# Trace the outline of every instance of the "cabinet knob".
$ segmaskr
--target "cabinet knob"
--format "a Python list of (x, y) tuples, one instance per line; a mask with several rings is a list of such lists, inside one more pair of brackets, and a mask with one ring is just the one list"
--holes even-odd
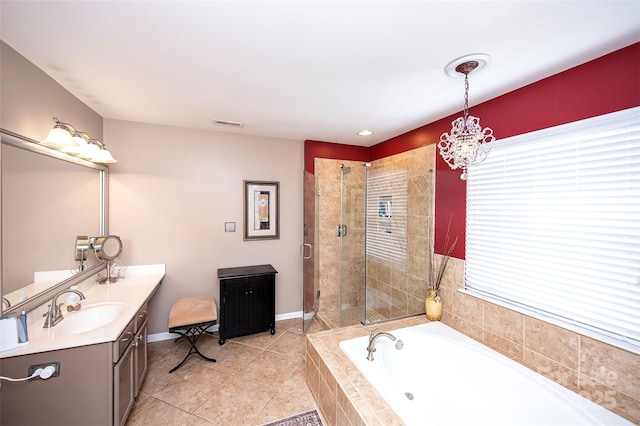
[(127, 332), (127, 337), (121, 339), (122, 342), (126, 342), (130, 340), (133, 335), (133, 333), (131, 332)]

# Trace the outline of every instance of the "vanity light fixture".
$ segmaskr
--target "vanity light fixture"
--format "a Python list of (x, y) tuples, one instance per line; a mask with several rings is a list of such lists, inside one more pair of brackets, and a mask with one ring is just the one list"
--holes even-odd
[(56, 124), (53, 129), (50, 130), (45, 140), (42, 141), (41, 144), (50, 148), (60, 150), (65, 147), (70, 147), (76, 144), (71, 138), (71, 135), (68, 129), (66, 124), (61, 122), (56, 118), (54, 117)]
[(53, 119), (56, 123), (54, 127), (49, 133), (46, 139), (41, 142), (41, 144), (50, 148), (58, 150), (67, 154), (76, 156), (95, 163), (115, 163), (117, 161), (106, 148), (105, 144), (96, 139), (91, 138), (87, 133), (76, 130), (73, 126), (67, 123), (60, 122), (55, 116)]
[(480, 119), (469, 115), (468, 108), (468, 94), (469, 88), (468, 75), (476, 69), (480, 69), (488, 63), (489, 55), (477, 54), (463, 57), (451, 62), (445, 69), (446, 73), (451, 76), (465, 75), (465, 88), (463, 117), (460, 117), (453, 121), (450, 133), (443, 133), (438, 144), (440, 154), (453, 170), (462, 168), (461, 180), (467, 180), (467, 168), (471, 165), (478, 164), (485, 160), (491, 149), (491, 144), (495, 139), (492, 128), (487, 127), (482, 129), (480, 125)]

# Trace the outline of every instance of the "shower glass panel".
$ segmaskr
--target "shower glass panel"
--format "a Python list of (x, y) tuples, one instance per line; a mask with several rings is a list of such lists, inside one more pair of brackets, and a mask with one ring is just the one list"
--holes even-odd
[(407, 288), (408, 280), (407, 268), (408, 212), (408, 169), (391, 166), (380, 166), (370, 171), (367, 182), (366, 217), (367, 221), (366, 236), (366, 283), (367, 281), (365, 323), (405, 316), (409, 313)]
[(336, 228), (336, 234), (340, 240), (340, 326), (354, 325), (363, 321), (365, 317), (366, 272), (365, 251), (366, 217), (365, 213), (367, 168), (362, 163), (346, 162), (340, 166), (341, 191), (340, 222)]
[(303, 332), (306, 332), (313, 323), (313, 320), (319, 308), (319, 284), (317, 254), (316, 256), (317, 246), (316, 238), (317, 232), (316, 224), (318, 216), (319, 203), (316, 203), (316, 181), (313, 174), (306, 171), (304, 173), (304, 213), (303, 244), (301, 247), (301, 254), (303, 265)]

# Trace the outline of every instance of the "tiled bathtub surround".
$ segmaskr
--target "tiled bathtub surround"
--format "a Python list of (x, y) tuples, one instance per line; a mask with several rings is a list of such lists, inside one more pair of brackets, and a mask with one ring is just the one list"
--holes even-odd
[[(450, 326), (635, 423), (640, 424), (640, 356), (568, 330), (510, 310), (455, 290), (463, 285), (464, 260), (452, 259), (440, 292), (444, 305), (443, 322)], [(337, 346), (340, 341), (368, 334), (374, 328), (386, 331), (426, 322), (423, 315), (366, 327), (356, 326), (308, 335), (306, 375), (307, 384), (329, 424), (373, 425), (378, 424), (392, 425), (402, 423)]]
[(338, 346), (340, 341), (367, 335), (375, 328), (384, 331), (425, 323), (427, 319), (422, 315), (369, 326), (358, 325), (329, 330), (307, 335), (306, 382), (327, 425), (403, 425), (401, 420), (369, 383)]
[(614, 412), (640, 425), (640, 356), (571, 331), (460, 292), (454, 289), (463, 287), (464, 277), (464, 260), (452, 259), (441, 293), (444, 305), (443, 322), (471, 337)]

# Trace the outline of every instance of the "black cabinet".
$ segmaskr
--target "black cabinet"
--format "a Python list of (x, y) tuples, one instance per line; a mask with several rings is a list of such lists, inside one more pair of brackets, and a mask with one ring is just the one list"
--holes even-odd
[(275, 275), (277, 271), (270, 265), (257, 265), (252, 266), (218, 269), (218, 277), (220, 281), (220, 308), (219, 323), (220, 345), (224, 344), (225, 339), (269, 330), (274, 334), (275, 330)]

